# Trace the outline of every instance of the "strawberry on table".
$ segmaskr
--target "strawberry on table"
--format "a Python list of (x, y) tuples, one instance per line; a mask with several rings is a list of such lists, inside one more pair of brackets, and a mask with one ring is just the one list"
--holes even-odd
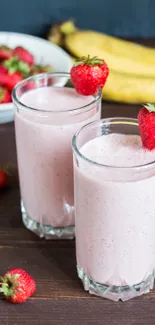
[(22, 269), (16, 268), (18, 269), (13, 269), (7, 272), (4, 276), (5, 277), (0, 277), (0, 285), (1, 283), (0, 291), (4, 296), (7, 300), (13, 303), (21, 303), (27, 300), (36, 290), (36, 285), (34, 279), (26, 272)]
[(155, 149), (155, 105), (151, 104), (147, 104), (142, 108), (141, 108), (138, 114), (138, 121), (140, 134), (142, 141), (143, 146), (147, 149), (151, 151), (151, 150)]
[(75, 88), (78, 93), (88, 96), (88, 95), (92, 95), (96, 94), (98, 87), (103, 88), (107, 79), (109, 72), (108, 66), (107, 65), (105, 61), (96, 57), (90, 58), (89, 54), (88, 57), (83, 57), (79, 59), (77, 59), (73, 67), (72, 67), (70, 72), (72, 81)]
[(0, 48), (0, 60), (4, 60), (10, 58), (12, 55), (13, 50), (10, 48), (4, 45), (1, 45)]
[(1, 167), (0, 170), (0, 189), (2, 189), (6, 187), (8, 183), (8, 177), (6, 171), (5, 173), (5, 169), (4, 171)]
[(25, 62), (29, 65), (32, 66), (34, 63), (34, 58), (32, 54), (27, 50), (24, 48), (20, 46), (16, 47), (13, 51), (13, 56), (15, 56), (20, 60)]
[(11, 95), (8, 89), (4, 87), (0, 87), (0, 104), (7, 103), (11, 102), (12, 100)]

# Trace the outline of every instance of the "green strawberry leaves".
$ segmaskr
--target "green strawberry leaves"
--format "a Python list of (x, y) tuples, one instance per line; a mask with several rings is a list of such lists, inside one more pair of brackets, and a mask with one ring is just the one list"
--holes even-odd
[(146, 108), (151, 114), (151, 112), (155, 112), (155, 105), (154, 104), (150, 104), (148, 103), (143, 106)]
[(14, 274), (12, 275), (8, 273), (5, 277), (0, 277), (0, 291), (2, 294), (3, 292), (6, 297), (9, 296), (13, 296), (15, 292), (16, 287), (18, 287), (19, 283), (18, 284), (18, 279), (20, 276), (20, 274)]
[(104, 60), (97, 58), (97, 56), (95, 56), (92, 58), (91, 59), (89, 54), (86, 58), (86, 56), (84, 56), (78, 59), (76, 59), (74, 66), (78, 66), (82, 64), (86, 64), (90, 66), (99, 65), (103, 66), (102, 65), (104, 64)]
[(28, 64), (23, 61), (19, 60), (14, 56), (9, 59), (4, 61), (3, 66), (8, 69), (10, 74), (12, 74), (16, 72), (18, 72), (22, 73), (22, 74), (25, 79), (28, 75), (29, 77), (30, 69), (30, 68)]

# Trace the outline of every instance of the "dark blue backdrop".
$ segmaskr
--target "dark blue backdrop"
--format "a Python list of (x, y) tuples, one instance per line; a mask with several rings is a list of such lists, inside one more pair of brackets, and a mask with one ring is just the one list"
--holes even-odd
[(133, 36), (150, 37), (155, 36), (155, 0), (76, 0), (78, 1), (72, 0), (0, 0), (0, 31), (11, 31), (27, 33), (44, 36), (45, 35), (50, 25), (59, 20), (67, 19), (71, 17), (75, 18), (80, 28), (89, 28), (94, 29), (115, 35), (126, 36)]

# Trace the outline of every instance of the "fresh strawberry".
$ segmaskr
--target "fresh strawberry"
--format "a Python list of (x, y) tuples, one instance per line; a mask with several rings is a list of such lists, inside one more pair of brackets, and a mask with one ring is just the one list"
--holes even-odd
[(18, 269), (13, 269), (7, 272), (4, 276), (5, 277), (0, 277), (0, 281), (1, 285), (0, 292), (2, 292), (7, 300), (13, 303), (21, 303), (27, 300), (36, 290), (36, 285), (34, 279), (27, 273), (22, 269), (16, 268)]
[(7, 186), (8, 182), (8, 177), (6, 171), (5, 173), (5, 169), (4, 171), (1, 167), (0, 170), (0, 189), (5, 188)]
[(4, 103), (8, 103), (12, 101), (11, 95), (7, 88), (1, 87), (0, 88), (0, 104)]
[(20, 46), (16, 47), (13, 51), (13, 55), (17, 57), (18, 59), (23, 61), (30, 65), (31, 67), (34, 63), (34, 59), (33, 55), (24, 48)]
[(11, 49), (8, 47), (4, 45), (1, 45), (0, 48), (0, 60), (4, 60), (10, 58), (12, 55), (12, 51), (13, 53), (12, 49)]
[(4, 66), (0, 65), (0, 86), (6, 87), (11, 92), (15, 85), (23, 79), (23, 75), (22, 72), (16, 71), (17, 69), (11, 65), (10, 60), (12, 60), (12, 57), (11, 59), (4, 61), (3, 65)]
[(108, 66), (107, 65), (104, 60), (93, 57), (92, 60), (88, 54), (88, 57), (81, 57), (83, 58), (77, 60), (74, 66), (72, 67), (70, 72), (72, 81), (75, 88), (78, 93), (88, 96), (88, 95), (92, 95), (96, 94), (98, 87), (103, 88), (107, 79), (109, 72)]
[(3, 63), (3, 67), (7, 69), (10, 74), (13, 74), (15, 72), (20, 72), (25, 78), (29, 76), (30, 70), (31, 69), (29, 65), (23, 61), (21, 61), (14, 56), (13, 56), (7, 60), (6, 59)]
[(22, 80), (23, 78), (22, 74), (19, 72), (15, 72), (11, 74), (11, 73), (8, 72), (3, 74), (1, 72), (0, 75), (0, 86), (4, 86), (4, 87), (8, 88), (9, 91), (13, 91), (12, 90), (16, 84)]
[(143, 146), (147, 149), (151, 151), (151, 150), (155, 149), (155, 105), (151, 104), (147, 104), (141, 109), (140, 110), (138, 114), (138, 119), (139, 129), (142, 141)]
[(19, 72), (14, 72), (13, 74), (9, 74), (8, 72), (8, 79), (6, 81), (5, 86), (11, 91), (15, 86), (18, 82), (20, 82), (23, 78), (22, 74)]
[(8, 71), (7, 68), (6, 68), (2, 65), (0, 65), (0, 75), (3, 74), (7, 74)]

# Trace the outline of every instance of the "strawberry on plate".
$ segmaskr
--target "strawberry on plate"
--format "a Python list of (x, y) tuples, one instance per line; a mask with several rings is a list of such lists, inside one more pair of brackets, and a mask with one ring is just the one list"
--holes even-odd
[(147, 149), (151, 151), (151, 150), (155, 149), (155, 105), (151, 104), (147, 104), (142, 108), (141, 108), (138, 114), (138, 121), (140, 134), (142, 141), (143, 146)]
[(0, 65), (0, 75), (3, 74), (7, 74), (8, 70), (9, 69), (5, 68), (1, 63)]
[(22, 80), (23, 78), (22, 74), (19, 72), (15, 72), (11, 74), (8, 71), (7, 74), (0, 74), (0, 86), (2, 86), (6, 87), (9, 91), (13, 91), (12, 90), (16, 84)]
[[(3, 65), (0, 65), (0, 86), (2, 86), (6, 88), (11, 92), (15, 85), (23, 79), (23, 75), (26, 70), (25, 64), (23, 61), (20, 65), (20, 60), (17, 65), (16, 58), (15, 61), (13, 57), (11, 57), (11, 58), (5, 61), (4, 61)], [(24, 68), (23, 66), (24, 63)]]
[(0, 284), (1, 282), (0, 292), (3, 293), (4, 297), (9, 301), (13, 303), (21, 303), (27, 300), (36, 290), (36, 285), (34, 279), (26, 272), (22, 269), (17, 268), (9, 271), (3, 276), (5, 277), (0, 277)]
[(20, 60), (14, 56), (13, 56), (7, 60), (6, 59), (3, 63), (3, 67), (7, 69), (9, 72), (11, 74), (15, 72), (20, 72), (25, 78), (29, 76), (30, 72), (30, 68), (31, 69), (29, 65), (23, 61)]
[(0, 60), (4, 60), (10, 58), (12, 55), (12, 49), (4, 45), (1, 45), (0, 48)]
[[(11, 95), (8, 89), (4, 87), (0, 87), (0, 104), (7, 103), (11, 102), (12, 100)], [(1, 174), (1, 169), (0, 172)]]
[(88, 57), (83, 57), (79, 59), (77, 59), (74, 65), (71, 69), (70, 73), (71, 75), (71, 79), (76, 90), (79, 93), (86, 96), (96, 94), (99, 87), (103, 88), (107, 79), (109, 72), (108, 66), (107, 65), (105, 61), (96, 57), (90, 58), (89, 54)]
[(13, 51), (13, 56), (16, 56), (19, 60), (23, 61), (29, 65), (32, 66), (34, 63), (34, 58), (32, 54), (27, 50), (24, 48), (20, 46), (16, 47)]
[(11, 91), (12, 91), (16, 84), (22, 80), (23, 78), (22, 74), (19, 72), (15, 72), (12, 74), (8, 73), (8, 74), (5, 80), (5, 85), (4, 83), (5, 87), (6, 87)]

